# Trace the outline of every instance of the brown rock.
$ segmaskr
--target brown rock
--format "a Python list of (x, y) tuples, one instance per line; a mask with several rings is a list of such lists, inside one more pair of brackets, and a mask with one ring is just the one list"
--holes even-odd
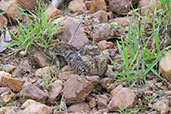
[(130, 9), (131, 1), (129, 0), (109, 0), (109, 9), (113, 12), (120, 15), (120, 14), (127, 13)]
[(50, 66), (50, 61), (43, 55), (45, 54), (39, 51), (36, 51), (33, 55), (33, 57), (36, 63), (41, 67)]
[(68, 110), (70, 112), (89, 112), (90, 110), (89, 105), (86, 103), (77, 103), (79, 104), (74, 104), (69, 107)]
[(107, 87), (107, 92), (109, 93), (117, 86), (113, 83), (111, 84)]
[[(162, 8), (161, 7), (161, 5), (160, 0), (140, 0), (139, 5), (139, 7), (152, 6), (157, 8), (158, 9)], [(142, 9), (141, 10), (140, 14), (144, 16), (145, 16), (144, 12), (145, 12), (149, 15), (147, 16), (152, 16), (153, 14), (153, 9), (152, 11), (151, 7), (147, 7)], [(156, 4), (156, 2), (157, 2), (157, 3)]]
[(27, 99), (33, 99), (37, 101), (42, 101), (40, 102), (44, 103), (47, 97), (47, 93), (46, 93), (34, 85), (28, 82), (25, 82), (21, 91), (20, 92), (20, 101), (22, 102), (26, 100)]
[[(92, 25), (92, 27), (90, 29), (88, 35), (89, 33), (90, 37), (95, 39), (95, 41), (107, 40), (108, 39), (114, 36), (115, 36), (116, 32), (116, 29), (108, 24), (109, 23), (100, 23), (98, 24)], [(91, 29), (92, 28), (94, 29)]]
[(56, 16), (61, 14), (62, 12), (58, 9), (54, 7), (51, 5), (49, 5), (47, 9), (47, 15), (48, 13), (47, 20), (48, 21)]
[(95, 107), (97, 103), (96, 104), (96, 99), (94, 97), (90, 97), (89, 100), (89, 104), (90, 108), (94, 108)]
[(52, 84), (51, 89), (49, 92), (49, 102), (53, 104), (54, 103), (56, 102), (57, 98), (62, 91), (63, 87), (61, 86), (63, 86), (63, 82), (61, 80), (57, 80)]
[(9, 72), (15, 71), (13, 70), (17, 67), (16, 66), (9, 64), (5, 64), (7, 65), (3, 65), (5, 66), (3, 67), (5, 72), (11, 73)]
[(107, 108), (108, 98), (106, 95), (97, 95), (96, 98), (99, 111), (101, 109), (106, 109)]
[(22, 8), (27, 10), (31, 10), (35, 9), (37, 5), (37, 1), (35, 0), (17, 0), (17, 2)]
[[(111, 19), (111, 24), (115, 24), (123, 27), (128, 27), (131, 19), (131, 17), (120, 17), (116, 18), (112, 20)], [(135, 22), (136, 20), (137, 19), (133, 19), (132, 22)]]
[(107, 12), (103, 10), (100, 10), (98, 11), (92, 15), (93, 17), (98, 19), (100, 22), (104, 22), (107, 23), (108, 21), (108, 13)]
[(108, 49), (113, 47), (115, 45), (111, 42), (107, 42), (106, 40), (103, 40), (99, 42), (98, 45), (101, 50), (103, 50)]
[(167, 114), (169, 110), (169, 108), (167, 104), (165, 102), (161, 101), (156, 101), (158, 102), (154, 103), (153, 108), (158, 109), (160, 112), (160, 114)]
[(85, 11), (86, 9), (86, 8), (85, 4), (83, 0), (72, 0), (69, 4), (68, 9), (73, 12), (75, 13), (76, 12), (81, 13)]
[(116, 93), (122, 89), (123, 89), (122, 85), (119, 85), (111, 91), (111, 97), (113, 97)]
[(21, 89), (24, 83), (24, 81), (20, 79), (12, 78), (12, 75), (6, 72), (2, 71), (0, 71), (0, 86), (4, 86), (8, 87), (12, 90), (16, 92), (19, 92)]
[(112, 84), (115, 82), (112, 78), (106, 77), (100, 80), (100, 82), (101, 86), (106, 89)]
[(19, 8), (14, 5), (16, 5), (20, 7), (17, 2), (16, 0), (11, 0), (7, 2), (5, 1), (1, 1), (0, 3), (1, 3), (3, 7), (2, 6), (2, 11), (3, 11), (14, 20), (19, 19), (17, 20), (21, 20), (25, 17), (24, 16), (18, 13), (14, 13), (17, 12), (22, 12)]
[[(121, 36), (126, 33), (126, 31), (120, 28), (118, 28), (114, 26), (110, 25), (107, 23), (98, 23), (100, 24), (96, 24), (89, 26), (85, 29), (86, 33), (91, 37), (89, 38), (93, 38), (97, 41), (106, 40), (111, 38), (112, 37)], [(116, 18), (109, 21), (111, 23), (109, 24), (114, 24), (122, 26), (125, 28), (128, 27), (130, 21), (130, 17), (123, 17), (121, 18)], [(133, 22), (137, 21), (135, 20), (137, 19), (133, 19)]]
[(93, 1), (85, 1), (85, 5), (88, 11), (89, 9), (90, 11), (91, 5)]
[(76, 49), (81, 49), (83, 47), (87, 44), (89, 43), (89, 41), (84, 32), (83, 33), (83, 29), (82, 25), (73, 19), (72, 18), (68, 18), (65, 23), (65, 30), (62, 36), (62, 41), (67, 42), (69, 42), (72, 46), (78, 48)]
[(163, 76), (169, 81), (171, 81), (171, 53), (168, 53), (164, 56), (163, 56), (160, 62), (160, 66)]
[(107, 11), (107, 7), (105, 1), (103, 0), (93, 0), (92, 5), (91, 3), (90, 11), (89, 11), (91, 14), (96, 12), (100, 10), (102, 10)]
[(64, 72), (60, 72), (58, 76), (58, 79), (63, 80), (67, 80), (73, 77), (74, 77), (74, 72), (72, 71), (68, 71)]
[(136, 95), (131, 90), (127, 88), (117, 87), (116, 89), (112, 90), (112, 98), (108, 105), (108, 109), (111, 111), (112, 111), (119, 108), (119, 107), (128, 108), (132, 107), (135, 101)]
[(77, 102), (81, 102), (85, 101), (85, 100), (90, 93), (93, 89), (94, 87), (92, 83), (88, 81), (82, 76), (76, 76), (68, 80), (64, 83), (64, 89), (65, 99), (67, 103)]
[(6, 17), (5, 17), (2, 15), (0, 15), (0, 29), (6, 28), (7, 26), (8, 21), (7, 21)]
[(98, 76), (86, 76), (85, 78), (92, 83), (94, 84), (92, 85), (95, 85), (99, 83), (100, 81), (100, 77)]
[(37, 103), (33, 103), (30, 105), (20, 113), (23, 114), (51, 114), (52, 112), (52, 108), (48, 106), (47, 106), (44, 104), (43, 104), (36, 102)]
[[(49, 76), (49, 78), (51, 78), (51, 75), (55, 74), (55, 72), (57, 71), (57, 66), (54, 65), (53, 66), (46, 66), (47, 67), (39, 68), (38, 70), (36, 70), (35, 75), (37, 77)], [(50, 75), (50, 76), (49, 76)]]

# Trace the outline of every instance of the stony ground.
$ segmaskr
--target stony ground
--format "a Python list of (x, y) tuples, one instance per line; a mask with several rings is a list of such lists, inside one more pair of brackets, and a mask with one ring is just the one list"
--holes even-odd
[[(114, 24), (128, 28), (131, 16), (121, 14), (130, 12), (130, 0), (96, 0), (90, 1), (74, 0), (69, 3), (68, 1), (63, 2), (70, 5), (62, 5), (57, 9), (51, 6), (48, 7), (48, 20), (55, 16), (60, 14), (61, 16), (55, 19), (55, 21), (51, 24), (55, 25), (61, 22), (64, 23), (60, 25), (61, 29), (57, 31), (53, 40), (54, 41), (58, 41), (67, 42), (79, 51), (87, 45), (92, 43), (98, 46), (100, 53), (103, 53), (100, 58), (104, 57), (107, 65), (107, 72), (103, 69), (98, 70), (96, 66), (90, 70), (96, 70), (99, 71), (93, 74), (79, 75), (74, 70), (66, 61), (62, 61), (59, 68), (59, 63), (52, 60), (48, 59), (47, 55), (51, 56), (55, 55), (54, 46), (48, 49), (46, 52), (41, 48), (33, 44), (28, 50), (26, 54), (25, 50), (21, 50), (16, 46), (8, 48), (1, 48), (11, 43), (12, 38), (9, 31), (17, 30), (16, 17), (21, 20), (24, 20), (24, 16), (10, 11), (13, 10), (19, 11), (19, 9), (9, 4), (1, 9), (0, 12), (6, 12), (6, 14), (0, 16), (0, 29), (5, 28), (9, 28), (6, 32), (0, 31), (0, 46), (0, 114), (171, 114), (171, 87), (170, 80), (171, 82), (170, 74), (162, 74), (163, 79), (162, 79), (150, 72), (146, 75), (146, 84), (143, 79), (139, 79), (128, 81), (116, 81), (118, 77), (110, 73), (112, 72), (124, 72), (122, 68), (118, 71), (116, 67), (119, 67), (122, 62), (121, 55), (117, 46), (116, 39), (117, 38), (127, 33), (122, 29), (109, 25), (109, 23)], [(171, 54), (167, 53), (161, 60), (160, 66), (163, 71), (170, 73), (171, 69)], [(24, 0), (24, 3), (20, 0), (11, 0), (10, 2), (14, 4), (18, 4), (25, 9), (33, 9), (36, 4), (34, 0)], [(132, 4), (136, 7), (142, 7), (150, 4), (154, 5), (156, 0), (132, 0)], [(114, 66), (106, 55), (106, 52), (112, 60), (119, 60), (116, 66)], [(150, 16), (152, 13), (150, 8), (145, 9)], [(0, 0), (0, 4), (4, 4), (6, 0)], [(139, 21), (133, 18), (133, 23), (137, 23)], [(97, 63), (104, 64), (97, 59)], [(104, 70), (103, 72), (99, 74), (100, 70)], [(164, 45), (169, 45), (167, 41)], [(128, 41), (126, 37), (124, 41)], [(25, 22), (23, 21), (23, 27)]]

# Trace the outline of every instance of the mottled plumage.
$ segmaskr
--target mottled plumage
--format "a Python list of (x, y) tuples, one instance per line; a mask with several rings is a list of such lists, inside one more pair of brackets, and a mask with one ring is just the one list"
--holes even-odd
[(91, 75), (98, 75), (102, 76), (106, 71), (107, 69), (107, 65), (105, 59), (105, 58), (102, 52), (98, 47), (97, 45), (93, 44), (87, 45), (83, 48), (80, 50), (78, 50), (72, 46), (68, 44), (60, 44), (55, 48), (55, 52), (56, 56), (62, 56), (73, 69), (76, 73), (82, 75), (80, 74)]

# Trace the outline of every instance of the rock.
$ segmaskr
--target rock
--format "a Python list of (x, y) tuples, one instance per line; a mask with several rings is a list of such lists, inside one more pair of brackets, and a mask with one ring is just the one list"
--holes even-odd
[(99, 42), (98, 45), (101, 50), (103, 50), (108, 49), (113, 47), (115, 45), (113, 43), (108, 41), (108, 42), (105, 40), (103, 40)]
[(6, 92), (5, 92), (0, 95), (0, 99), (5, 103), (9, 103), (11, 100), (16, 98), (16, 96), (13, 92), (9, 91), (8, 91)]
[(0, 86), (3, 86), (8, 87), (12, 90), (16, 92), (19, 92), (21, 89), (24, 83), (24, 81), (20, 79), (12, 78), (12, 75), (6, 72), (2, 71), (0, 71)]
[(112, 93), (112, 98), (108, 105), (108, 109), (111, 111), (112, 111), (119, 108), (120, 107), (126, 108), (130, 108), (133, 107), (135, 101), (136, 95), (128, 88), (122, 88), (122, 86), (120, 86), (116, 87), (113, 91), (112, 89), (111, 95)]
[(63, 82), (61, 80), (57, 80), (52, 84), (51, 89), (49, 92), (49, 97), (48, 95), (49, 99), (48, 99), (51, 104), (55, 103), (57, 100), (57, 98), (62, 91), (63, 87)]
[(171, 91), (167, 91), (166, 90), (165, 95), (170, 96), (171, 96)]
[(94, 114), (121, 114), (119, 113), (112, 113), (114, 112), (109, 113), (108, 109), (103, 109), (99, 110), (93, 113)]
[(93, 1), (85, 1), (85, 5), (88, 11), (89, 9), (90, 11), (91, 5)]
[(81, 102), (85, 101), (85, 100), (89, 94), (90, 94), (94, 87), (92, 83), (91, 82), (86, 80), (83, 76), (76, 76), (68, 80), (64, 83), (64, 87), (65, 101), (68, 103), (77, 102)]
[(39, 51), (36, 51), (33, 55), (33, 57), (36, 63), (41, 67), (50, 66), (50, 61), (43, 55), (45, 54)]
[[(152, 10), (150, 6), (153, 6), (151, 7), (156, 7), (157, 9), (161, 9), (161, 5), (160, 0), (140, 0), (139, 5), (139, 7), (143, 7), (148, 6), (150, 7), (148, 7), (141, 9), (140, 14), (144, 16), (145, 16), (145, 13), (144, 12), (148, 13), (146, 14), (151, 17), (153, 14), (153, 8)], [(156, 4), (156, 2), (157, 2), (157, 3)]]
[(103, 0), (93, 0), (92, 5), (91, 3), (90, 11), (89, 11), (91, 14), (96, 12), (100, 10), (102, 10), (107, 11), (107, 7), (105, 1)]
[(63, 80), (67, 80), (73, 77), (74, 77), (74, 72), (72, 71), (68, 71), (64, 72), (60, 72), (58, 75), (58, 79)]
[(83, 33), (83, 29), (82, 25), (73, 19), (72, 18), (68, 18), (65, 23), (65, 30), (62, 36), (62, 39), (61, 40), (65, 42), (69, 42), (72, 46), (78, 48), (76, 49), (81, 49), (83, 47), (87, 44), (89, 43), (89, 41), (84, 32)]
[[(51, 3), (51, 5), (57, 8), (59, 8), (60, 7), (63, 2), (64, 4), (64, 0), (53, 0), (49, 3)], [(66, 2), (65, 0), (65, 4), (67, 1), (67, 5), (68, 3), (68, 2), (72, 1), (71, 0), (67, 0)]]
[[(85, 32), (91, 37), (89, 38), (94, 38), (96, 42), (103, 40), (107, 40), (113, 37), (118, 37), (123, 35), (127, 32), (126, 31), (120, 28), (115, 27), (117, 26), (112, 26), (113, 23), (114, 24), (121, 26), (124, 26), (122, 27), (127, 28), (129, 24), (131, 18), (129, 17), (124, 17), (120, 18), (116, 18), (109, 21), (110, 23), (111, 25), (109, 25), (109, 23), (103, 23), (95, 24), (91, 25), (86, 28), (85, 27)], [(132, 24), (137, 21), (136, 20), (136, 19), (133, 19)]]
[(37, 5), (37, 1), (35, 0), (17, 0), (17, 2), (23, 9), (28, 10), (34, 10), (35, 9)]
[(116, 93), (122, 89), (123, 89), (122, 85), (119, 85), (111, 91), (111, 97), (113, 97)]
[(129, 12), (130, 8), (131, 2), (130, 0), (109, 0), (109, 9), (113, 12), (119, 15), (121, 15), (121, 14)]
[(156, 109), (158, 109), (160, 112), (160, 114), (167, 114), (169, 110), (169, 108), (167, 104), (164, 103), (166, 102), (161, 101), (157, 101), (157, 102), (153, 104), (153, 108)]
[(85, 78), (92, 83), (94, 84), (92, 85), (97, 85), (100, 81), (100, 77), (98, 76), (86, 76)]
[(47, 21), (48, 21), (56, 16), (61, 14), (62, 13), (61, 10), (60, 10), (55, 7), (51, 5), (49, 5), (47, 9)]
[(48, 66), (41, 68), (37, 69), (35, 73), (35, 76), (38, 77), (49, 76), (50, 79), (52, 74), (53, 76), (57, 70), (57, 66), (55, 65), (52, 66)]
[(89, 105), (91, 109), (95, 107), (97, 103), (96, 104), (96, 99), (94, 97), (90, 97), (89, 100)]
[(0, 87), (0, 95), (3, 93), (10, 91), (11, 90), (7, 87)]
[(27, 52), (22, 50), (22, 51), (19, 52), (19, 57), (25, 57), (27, 54)]
[(107, 92), (109, 93), (117, 86), (113, 83), (111, 84), (107, 87)]
[(31, 105), (37, 103), (35, 100), (30, 99), (26, 100), (22, 105), (21, 108), (24, 109), (25, 109)]
[(69, 107), (68, 110), (70, 112), (89, 112), (90, 110), (89, 105), (86, 103), (77, 103), (79, 104), (74, 104)]
[(100, 10), (95, 13), (91, 15), (93, 16), (91, 17), (96, 18), (101, 22), (107, 23), (108, 22), (108, 18), (109, 14), (105, 11), (104, 10)]
[(163, 76), (169, 81), (171, 81), (171, 53), (167, 53), (167, 54), (163, 56), (160, 62), (160, 66)]
[(43, 103), (44, 103), (47, 97), (47, 93), (46, 93), (34, 85), (28, 82), (25, 82), (23, 86), (21, 91), (20, 92), (20, 101), (22, 102), (27, 99), (31, 99), (42, 102)]
[(52, 112), (52, 108), (48, 106), (47, 106), (44, 104), (42, 104), (38, 102), (34, 103), (31, 104), (20, 113), (21, 114), (51, 114)]
[(96, 24), (89, 27), (92, 27), (89, 29), (89, 33), (88, 33), (90, 36), (90, 38), (94, 38), (97, 42), (102, 40), (106, 40), (114, 36), (115, 36), (116, 31), (114, 27), (111, 26), (107, 23), (98, 23), (100, 24)]
[(115, 71), (113, 71), (114, 66), (112, 65), (108, 65), (108, 68), (106, 72), (105, 76), (110, 77), (114, 79), (115, 78), (114, 74), (111, 73)]
[(6, 110), (5, 114), (17, 114), (16, 111), (18, 109), (8, 109), (10, 110)]
[[(130, 21), (132, 17), (127, 17), (129, 16), (125, 17), (118, 17), (114, 19), (113, 18), (110, 22), (112, 23), (110, 24), (115, 24), (126, 28), (127, 27), (129, 26)], [(133, 18), (132, 20), (132, 24), (136, 22), (137, 20)]]
[(3, 6), (1, 10), (5, 12), (5, 14), (6, 12), (8, 16), (14, 20), (19, 19), (17, 20), (22, 20), (24, 17), (25, 16), (15, 12), (21, 12), (22, 14), (22, 11), (17, 7), (15, 5), (19, 6), (16, 0), (11, 0), (7, 2), (5, 1), (0, 1), (0, 5), (1, 3), (2, 5)]
[[(15, 108), (17, 111), (18, 108), (17, 107), (7, 106), (5, 107), (1, 107), (0, 110), (0, 114), (17, 114), (15, 112)], [(4, 112), (5, 112), (6, 113), (4, 113)]]
[(32, 67), (30, 64), (30, 61), (26, 59), (27, 60), (21, 60), (18, 66), (17, 67), (14, 71), (14, 76), (19, 77), (25, 77), (29, 75), (30, 73), (31, 75)]
[(2, 78), (5, 77), (11, 77), (11, 74), (4, 71), (0, 71), (0, 81), (2, 84)]
[(100, 85), (101, 83), (102, 88), (106, 89), (112, 84), (115, 82), (112, 78), (106, 77), (100, 80)]
[(81, 13), (85, 11), (86, 9), (86, 8), (85, 4), (83, 0), (72, 0), (69, 4), (68, 9), (73, 12), (76, 13), (76, 12)]
[(108, 104), (107, 104), (109, 99), (108, 98), (106, 95), (97, 95), (96, 97), (98, 109), (100, 110), (101, 109), (106, 109)]
[(13, 71), (15, 71), (13, 70), (17, 67), (16, 66), (9, 64), (7, 64), (3, 66), (4, 70), (4, 71), (9, 73)]
[(7, 24), (8, 22), (6, 17), (2, 15), (0, 15), (0, 29), (6, 28), (7, 26)]

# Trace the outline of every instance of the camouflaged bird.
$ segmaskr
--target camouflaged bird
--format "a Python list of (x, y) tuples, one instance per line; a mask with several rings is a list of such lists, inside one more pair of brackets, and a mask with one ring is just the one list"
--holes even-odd
[(85, 46), (80, 50), (78, 50), (74, 47), (68, 44), (64, 43), (65, 44), (59, 44), (55, 49), (54, 47), (55, 56), (60, 56), (64, 57), (65, 61), (72, 67), (75, 72), (76, 73), (80, 75), (82, 74), (87, 75), (96, 75), (103, 76), (107, 69), (107, 64), (104, 55), (100, 49), (99, 49), (97, 45), (93, 44), (90, 44)]

